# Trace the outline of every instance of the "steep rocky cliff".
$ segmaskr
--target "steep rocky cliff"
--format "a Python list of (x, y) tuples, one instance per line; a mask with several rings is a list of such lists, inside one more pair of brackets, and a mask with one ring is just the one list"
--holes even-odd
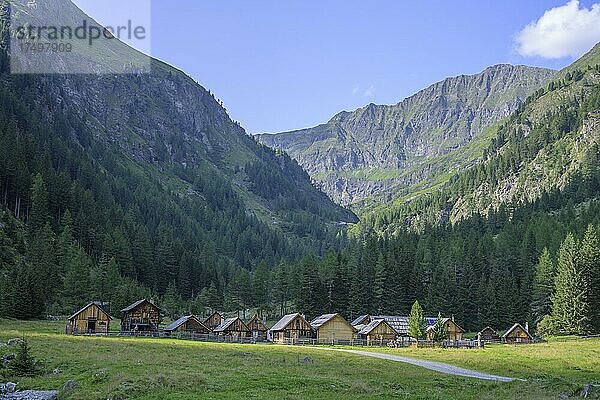
[(552, 70), (522, 66), (498, 65), (489, 68), (477, 75), (452, 77), (437, 83), (394, 105), (369, 105), (352, 112), (341, 112), (325, 124), (312, 128), (270, 135), (258, 135), (260, 141), (271, 147), (285, 150), (303, 166), (331, 197), (343, 204), (352, 204), (371, 196), (379, 195), (396, 186), (412, 184), (429, 175), (428, 161), (435, 157), (451, 153), (480, 135), (494, 123), (511, 114), (529, 94), (546, 82), (556, 73)]

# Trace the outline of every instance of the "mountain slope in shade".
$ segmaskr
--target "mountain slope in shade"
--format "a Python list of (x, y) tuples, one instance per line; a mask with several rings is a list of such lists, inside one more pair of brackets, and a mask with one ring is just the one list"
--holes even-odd
[(343, 204), (352, 204), (372, 196), (379, 196), (394, 187), (410, 185), (428, 176), (427, 163), (430, 159), (453, 152), (479, 136), (491, 125), (514, 112), (526, 97), (554, 76), (555, 71), (525, 66), (498, 65), (489, 68), (477, 75), (452, 77), (437, 83), (394, 105), (369, 105), (352, 112), (341, 112), (325, 124), (312, 128), (283, 133), (258, 135), (259, 141), (271, 147), (284, 150), (300, 163), (333, 199)]
[[(212, 94), (184, 73), (158, 60), (151, 60), (151, 73), (124, 75), (101, 74), (79, 75), (10, 75), (7, 54), (3, 49), (0, 60), (0, 97), (3, 105), (0, 117), (7, 129), (1, 131), (0, 188), (4, 194), (4, 206), (12, 211), (26, 210), (30, 205), (29, 189), (36, 174), (41, 172), (50, 190), (52, 219), (57, 225), (67, 207), (75, 216), (81, 238), (93, 259), (101, 258), (103, 234), (128, 223), (148, 232), (154, 247), (157, 236), (169, 237), (178, 255), (204, 249), (213, 256), (206, 268), (211, 271), (225, 266), (251, 268), (262, 260), (275, 264), (283, 258), (296, 258), (308, 251), (318, 250), (334, 241), (341, 222), (355, 222), (356, 216), (335, 204), (322, 192), (313, 186), (309, 177), (295, 161), (258, 143), (233, 121)], [(77, 21), (89, 18), (69, 0), (46, 0), (37, 4), (38, 10), (59, 10), (66, 21)], [(161, 291), (179, 275), (171, 262), (172, 271), (153, 271), (161, 276), (159, 284), (148, 278), (140, 278), (144, 284)], [(78, 185), (86, 194), (88, 212), (74, 213), (82, 205), (77, 197), (68, 193), (69, 185)], [(138, 52), (119, 43), (115, 53), (122, 62), (139, 56)], [(225, 279), (213, 274), (210, 279), (218, 285)], [(66, 189), (67, 193), (57, 193), (59, 181)], [(198, 279), (199, 289), (211, 282)], [(28, 141), (16, 143), (14, 137), (25, 137)], [(44, 154), (44, 162), (39, 161), (38, 154)], [(148, 264), (147, 268), (161, 269)]]

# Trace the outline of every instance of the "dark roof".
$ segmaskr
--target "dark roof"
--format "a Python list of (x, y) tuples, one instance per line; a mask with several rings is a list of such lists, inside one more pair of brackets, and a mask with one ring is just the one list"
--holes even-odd
[(105, 311), (100, 302), (95, 301), (89, 303), (82, 308), (71, 316), (69, 317), (69, 321), (74, 319), (77, 315), (81, 313), (89, 307), (93, 305), (97, 306), (98, 308), (108, 316), (109, 320), (110, 320), (114, 319)]
[(378, 326), (382, 323), (385, 323), (389, 325), (392, 330), (395, 330), (386, 320), (382, 319), (373, 319), (370, 323), (362, 328), (358, 333), (358, 334), (363, 335), (367, 335)]
[(491, 331), (494, 335), (499, 336), (497, 332), (492, 328), (489, 326), (487, 326), (484, 328), (479, 332), (478, 331), (478, 335), (483, 333), (483, 332), (487, 330)]
[(372, 316), (373, 319), (382, 319), (386, 321), (390, 327), (396, 331), (400, 335), (406, 335), (408, 331), (408, 317), (402, 316)]
[(285, 329), (290, 322), (291, 322), (297, 317), (304, 319), (299, 313), (295, 313), (291, 314), (288, 314), (282, 317), (271, 329), (271, 331), (280, 331)]
[(268, 328), (264, 322), (260, 319), (259, 319), (257, 314), (255, 314), (248, 322), (246, 325), (249, 327), (250, 324), (254, 322), (252, 321), (256, 321), (256, 323), (262, 327), (264, 327), (264, 330), (268, 330)]
[(160, 308), (150, 301), (146, 299), (142, 299), (133, 303), (120, 311), (122, 312), (126, 312), (131, 311), (135, 309), (139, 306), (145, 302), (149, 303), (151, 305), (155, 308), (160, 311), (162, 311)]
[(165, 331), (172, 331), (176, 329), (183, 324), (191, 319), (197, 321), (200, 325), (204, 326), (204, 325), (198, 318), (193, 315), (189, 315), (187, 316), (183, 316), (181, 317), (164, 328)]
[(353, 320), (351, 323), (352, 326), (356, 326), (364, 323), (364, 320), (371, 317), (367, 314), (363, 315), (362, 315)]
[(243, 326), (246, 326), (243, 322), (239, 317), (231, 317), (233, 318), (228, 318), (224, 320), (221, 324), (214, 329), (214, 332), (223, 332), (233, 324), (236, 320), (240, 320)]
[(529, 338), (533, 338), (532, 337), (529, 333), (521, 324), (517, 323), (515, 323), (512, 327), (507, 330), (502, 336), (502, 338), (505, 338), (513, 331), (518, 328), (520, 328), (525, 332), (526, 332)]

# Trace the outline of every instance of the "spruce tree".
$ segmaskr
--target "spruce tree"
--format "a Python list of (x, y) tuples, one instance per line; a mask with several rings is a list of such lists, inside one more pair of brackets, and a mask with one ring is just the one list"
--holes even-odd
[(421, 339), (425, 334), (426, 324), (422, 308), (417, 300), (413, 305), (410, 313), (409, 320), (408, 335), (415, 339)]
[(444, 325), (443, 320), (441, 313), (438, 313), (438, 314), (434, 328), (434, 336), (433, 340), (436, 342), (443, 342), (447, 337), (447, 330)]
[(586, 285), (588, 306), (587, 311), (588, 327), (591, 332), (600, 332), (600, 249), (597, 232), (594, 226), (590, 224), (588, 227), (580, 246), (579, 256), (583, 277)]
[(531, 305), (535, 326), (540, 323), (543, 317), (550, 314), (552, 309), (552, 295), (554, 291), (555, 267), (548, 249), (544, 248), (536, 269), (533, 286), (532, 303)]
[(583, 334), (587, 326), (587, 299), (586, 286), (577, 255), (577, 245), (573, 236), (570, 232), (560, 247), (558, 259), (558, 269), (555, 281), (555, 292), (552, 298), (552, 318), (558, 333), (565, 334)]
[(34, 178), (31, 193), (31, 210), (29, 214), (28, 224), (31, 232), (34, 232), (41, 228), (49, 221), (48, 206), (48, 194), (47, 189), (41, 174), (38, 173)]

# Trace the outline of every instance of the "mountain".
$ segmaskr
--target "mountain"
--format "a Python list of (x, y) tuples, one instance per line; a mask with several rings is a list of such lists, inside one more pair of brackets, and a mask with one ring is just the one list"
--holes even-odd
[(539, 201), (548, 202), (547, 193), (570, 188), (565, 195), (575, 204), (584, 199), (597, 196), (598, 188), (586, 182), (600, 167), (599, 145), (600, 141), (600, 43), (579, 60), (561, 71), (546, 85), (539, 88), (510, 116), (500, 121), (488, 135), (474, 140), (462, 149), (461, 153), (474, 153), (481, 150), (481, 157), (472, 167), (458, 171), (453, 171), (434, 185), (427, 181), (418, 189), (388, 204), (373, 206), (366, 217), (361, 220), (361, 229), (394, 232), (407, 226), (423, 227), (429, 224), (437, 224), (449, 221), (455, 223), (474, 214), (488, 215), (502, 209), (508, 210), (517, 208), (520, 204)]
[[(187, 299), (212, 286), (222, 296), (231, 276), (239, 269), (251, 270), (262, 261), (272, 265), (283, 259), (294, 260), (308, 252), (318, 252), (338, 242), (337, 234), (344, 223), (357, 221), (355, 215), (335, 204), (313, 184), (301, 167), (284, 153), (259, 144), (231, 119), (216, 97), (178, 69), (149, 58), (150, 73), (11, 75), (10, 58), (5, 45), (0, 52), (0, 177), (1, 209), (0, 236), (12, 239), (3, 253), (16, 257), (5, 264), (0, 261), (0, 286), (17, 287), (16, 282), (57, 280), (52, 288), (26, 284), (14, 296), (39, 297), (63, 313), (91, 297), (95, 290), (83, 283), (76, 294), (64, 295), (69, 276), (89, 276), (84, 270), (112, 259), (117, 263), (118, 275), (108, 286), (118, 288), (121, 282), (129, 282), (114, 303), (122, 305), (136, 296), (130, 289), (136, 285), (162, 295), (171, 284)], [(67, 22), (90, 19), (68, 0), (49, 0), (24, 4), (42, 15), (56, 13)], [(109, 51), (118, 63), (146, 57), (119, 42), (101, 44), (99, 51)], [(37, 271), (34, 243), (47, 243), (44, 262)], [(39, 316), (44, 307), (34, 308), (20, 316)], [(78, 257), (64, 261), (63, 254), (73, 252)], [(72, 238), (58, 244), (57, 238), (62, 235)], [(111, 298), (112, 294), (96, 294), (94, 298)]]
[(526, 97), (554, 76), (556, 72), (548, 69), (520, 66), (499, 65), (488, 68), (479, 74), (468, 76), (464, 75), (443, 80), (394, 105), (369, 105), (352, 112), (341, 112), (325, 124), (312, 128), (276, 134), (263, 134), (257, 136), (261, 142), (271, 147), (284, 150), (300, 163), (332, 198), (342, 204), (353, 204), (357, 210), (363, 209), (362, 200), (387, 195), (385, 202), (395, 198), (399, 189), (419, 182), (428, 177), (470, 164), (476, 155), (453, 162), (447, 162), (438, 169), (432, 168), (430, 164), (441, 157), (454, 153), (482, 134), (493, 124), (514, 112)]

